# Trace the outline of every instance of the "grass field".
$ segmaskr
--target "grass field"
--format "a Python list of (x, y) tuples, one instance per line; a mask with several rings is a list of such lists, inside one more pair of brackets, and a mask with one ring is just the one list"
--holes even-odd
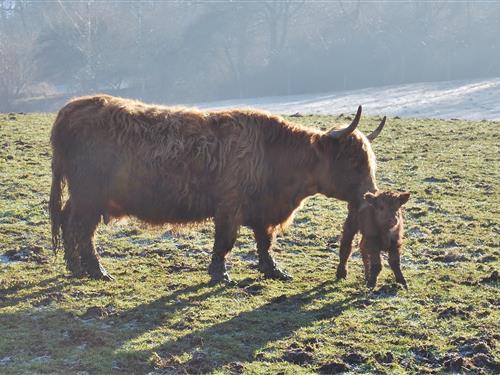
[[(209, 286), (208, 267), (213, 234), (212, 225), (183, 233), (171, 233), (168, 228), (148, 229), (133, 221), (100, 227), (96, 242), (105, 266), (117, 279), (113, 282), (68, 278), (61, 255), (51, 255), (47, 208), (50, 179), (50, 150), (48, 140), (54, 114), (20, 115), (0, 114), (0, 373), (68, 373), (91, 374), (133, 373), (217, 373), (290, 374), (351, 372), (356, 373), (430, 373), (453, 372), (492, 373), (500, 371), (498, 340), (500, 336), (499, 242), (500, 123), (398, 119), (391, 119), (373, 146), (380, 165), (377, 177), (381, 188), (410, 190), (413, 196), (406, 207), (406, 237), (403, 270), (410, 286), (408, 292), (396, 285), (388, 266), (383, 270), (376, 289), (370, 293), (364, 285), (359, 251), (354, 252), (347, 281), (335, 282), (335, 270), (338, 260), (338, 237), (347, 211), (344, 203), (317, 196), (310, 199), (285, 234), (279, 236), (274, 251), (279, 264), (295, 277), (291, 282), (264, 280), (257, 271), (253, 239), (249, 230), (243, 228), (229, 260), (230, 272), (238, 286)], [(308, 116), (291, 119), (307, 126), (324, 128), (339, 120), (333, 117)], [(377, 118), (364, 119), (361, 128), (367, 131), (375, 128)]]

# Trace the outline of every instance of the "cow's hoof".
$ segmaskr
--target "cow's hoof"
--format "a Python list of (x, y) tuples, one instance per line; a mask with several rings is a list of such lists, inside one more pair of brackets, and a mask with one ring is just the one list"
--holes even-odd
[(70, 271), (70, 277), (72, 278), (79, 279), (83, 278), (87, 276), (87, 273), (81, 270), (79, 271)]
[(212, 262), (209, 267), (209, 273), (211, 277), (210, 284), (211, 285), (219, 284), (221, 283), (227, 285), (234, 285), (234, 283), (230, 277), (226, 270), (225, 264), (221, 262)]
[(87, 271), (90, 278), (97, 280), (111, 281), (115, 280), (113, 276), (107, 272), (107, 270), (99, 263), (98, 263), (94, 266), (90, 267), (89, 266)]
[(98, 273), (89, 273), (89, 277), (96, 280), (112, 281), (116, 279), (113, 276), (107, 272), (100, 272)]
[(288, 281), (292, 280), (292, 276), (286, 272), (281, 270), (278, 268), (274, 268), (270, 270), (263, 273), (266, 278), (284, 281)]
[(67, 259), (66, 264), (66, 268), (70, 273), (71, 277), (76, 278), (82, 278), (87, 276), (87, 274), (84, 270), (80, 262), (81, 261), (75, 262), (76, 261), (70, 262)]
[(347, 275), (347, 271), (346, 269), (338, 268), (336, 274), (336, 278), (337, 280), (346, 279)]
[(235, 284), (227, 272), (224, 272), (221, 276), (220, 274), (214, 275), (212, 273), (210, 283), (210, 285), (222, 284), (230, 286), (235, 285)]
[(111, 274), (107, 273), (104, 273), (96, 277), (94, 276), (91, 277), (94, 279), (95, 279), (107, 281), (114, 281), (115, 279)]

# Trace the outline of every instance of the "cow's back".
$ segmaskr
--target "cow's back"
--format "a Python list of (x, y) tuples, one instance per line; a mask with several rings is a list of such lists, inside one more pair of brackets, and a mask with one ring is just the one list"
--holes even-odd
[(89, 185), (105, 206), (111, 202), (122, 209), (123, 213), (137, 216), (146, 221), (155, 222), (186, 222), (205, 219), (214, 215), (217, 204), (225, 200), (242, 204), (263, 186), (266, 172), (265, 157), (267, 144), (273, 136), (283, 130), (279, 118), (253, 111), (237, 110), (205, 112), (194, 109), (145, 105), (139, 102), (103, 95), (75, 99), (61, 109), (54, 125), (52, 139), (55, 159), (64, 164), (64, 172), (71, 190), (89, 190)]

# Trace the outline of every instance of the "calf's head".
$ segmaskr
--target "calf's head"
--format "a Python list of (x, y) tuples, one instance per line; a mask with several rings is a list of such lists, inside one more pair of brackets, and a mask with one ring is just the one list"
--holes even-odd
[(401, 217), (400, 212), (400, 208), (410, 199), (410, 193), (408, 192), (398, 193), (400, 192), (380, 191), (380, 190), (373, 193), (369, 192), (364, 195), (364, 198), (367, 203), (374, 208), (374, 216), (377, 226), (382, 230), (389, 230), (400, 224)]

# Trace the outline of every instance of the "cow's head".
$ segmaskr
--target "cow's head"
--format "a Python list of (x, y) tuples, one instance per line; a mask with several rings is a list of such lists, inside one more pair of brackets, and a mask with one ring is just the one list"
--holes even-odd
[(320, 135), (317, 142), (319, 159), (319, 191), (327, 196), (362, 204), (363, 194), (368, 191), (377, 191), (375, 178), (376, 160), (370, 144), (381, 133), (386, 121), (385, 116), (376, 129), (367, 136), (356, 129), (361, 117), (362, 107), (359, 105), (356, 115), (349, 126), (341, 128), (335, 127)]
[(364, 196), (365, 201), (374, 208), (374, 215), (377, 226), (382, 230), (389, 230), (400, 224), (400, 217), (399, 211), (402, 205), (403, 205), (410, 199), (410, 192), (405, 192), (401, 193), (397, 192), (381, 191), (376, 191), (375, 193), (367, 192)]

